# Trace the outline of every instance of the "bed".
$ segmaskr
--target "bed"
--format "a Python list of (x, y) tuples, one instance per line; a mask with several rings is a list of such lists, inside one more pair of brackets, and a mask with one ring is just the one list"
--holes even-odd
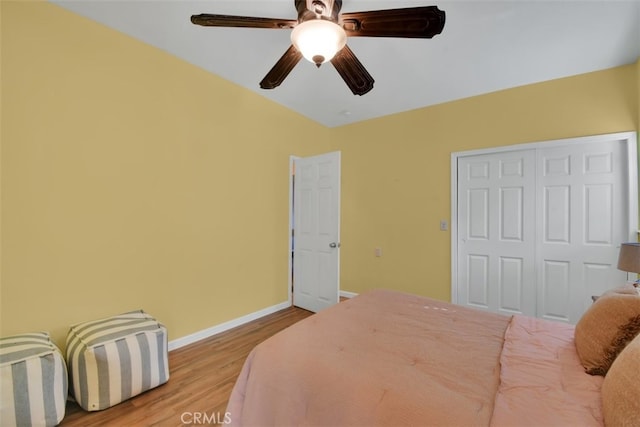
[(232, 425), (354, 425), (541, 426), (602, 426), (604, 421), (601, 391), (605, 377), (586, 373), (574, 342), (575, 326), (516, 315), (509, 317), (471, 309), (419, 296), (387, 290), (373, 290), (318, 313), (290, 327), (255, 347), (248, 357), (233, 389), (227, 410)]

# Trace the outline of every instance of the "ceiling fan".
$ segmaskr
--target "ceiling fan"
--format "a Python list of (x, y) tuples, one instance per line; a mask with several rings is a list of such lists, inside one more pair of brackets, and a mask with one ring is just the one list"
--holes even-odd
[(291, 71), (304, 56), (318, 67), (329, 60), (355, 95), (364, 95), (373, 88), (374, 80), (346, 43), (347, 37), (359, 37), (431, 38), (442, 32), (445, 21), (445, 12), (434, 6), (417, 7), (360, 12), (340, 13), (343, 0), (294, 0), (298, 16), (297, 20), (212, 14), (192, 15), (191, 23), (203, 26), (259, 28), (266, 29), (293, 29), (291, 36), (292, 44), (259, 84), (262, 89), (272, 89), (280, 85)]

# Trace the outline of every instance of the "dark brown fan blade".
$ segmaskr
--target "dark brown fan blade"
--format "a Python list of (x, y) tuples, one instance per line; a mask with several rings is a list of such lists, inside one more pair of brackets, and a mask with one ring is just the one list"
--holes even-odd
[(297, 20), (293, 20), (270, 18), (250, 17), (226, 15), (205, 14), (191, 15), (191, 22), (194, 24), (203, 26), (226, 27), (262, 28), (271, 29), (291, 29), (297, 24)]
[(357, 36), (380, 37), (419, 38), (430, 38), (442, 32), (445, 22), (445, 12), (440, 10), (435, 6), (361, 12), (347, 13), (342, 13), (342, 20), (347, 36), (352, 37)]
[(290, 47), (267, 74), (260, 83), (260, 87), (263, 89), (272, 89), (280, 85), (301, 59), (302, 55), (292, 44)]
[(363, 95), (367, 93), (373, 88), (374, 80), (362, 64), (348, 46), (344, 46), (344, 48), (337, 53), (331, 61), (335, 68), (353, 93), (355, 95)]

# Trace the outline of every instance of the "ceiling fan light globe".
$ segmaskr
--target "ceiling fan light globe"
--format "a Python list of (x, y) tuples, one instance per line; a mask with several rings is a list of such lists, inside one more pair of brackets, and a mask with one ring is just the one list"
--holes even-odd
[(318, 66), (332, 59), (338, 51), (342, 49), (346, 44), (347, 38), (345, 31), (342, 27), (330, 21), (321, 19), (313, 19), (298, 24), (293, 30), (291, 34), (291, 40), (293, 44), (302, 54), (308, 60)]

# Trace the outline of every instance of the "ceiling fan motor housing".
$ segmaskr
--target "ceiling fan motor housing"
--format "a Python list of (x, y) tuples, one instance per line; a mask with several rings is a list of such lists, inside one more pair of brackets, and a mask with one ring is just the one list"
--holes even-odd
[(295, 6), (298, 13), (298, 22), (301, 23), (311, 19), (325, 19), (338, 24), (339, 18), (339, 14), (342, 4), (342, 0), (295, 0)]

